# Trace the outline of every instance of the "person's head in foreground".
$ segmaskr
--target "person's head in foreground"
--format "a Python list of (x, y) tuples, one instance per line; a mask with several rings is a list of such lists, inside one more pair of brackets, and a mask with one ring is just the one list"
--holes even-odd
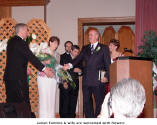
[(134, 118), (138, 117), (141, 113), (144, 107), (145, 101), (146, 103), (145, 91), (144, 87), (140, 84), (140, 82), (134, 79), (130, 78), (128, 79), (124, 79), (119, 82), (112, 87), (110, 93), (107, 94), (103, 103), (102, 106), (101, 112), (99, 116), (97, 117), (104, 117), (108, 118), (114, 115), (114, 118), (123, 118), (121, 117), (130, 118)]

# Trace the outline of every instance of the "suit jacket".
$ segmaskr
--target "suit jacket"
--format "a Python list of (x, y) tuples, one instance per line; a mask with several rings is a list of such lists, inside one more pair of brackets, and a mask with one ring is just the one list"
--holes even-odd
[(7, 55), (6, 66), (4, 76), (4, 80), (26, 80), (27, 78), (27, 66), (29, 60), (37, 69), (41, 71), (44, 67), (44, 66), (38, 59), (31, 51), (28, 46), (28, 45), (22, 38), (18, 36), (15, 36), (8, 41), (7, 50)]
[(60, 56), (60, 64), (63, 65), (71, 62), (72, 58), (70, 54), (67, 54), (66, 52)]
[(102, 44), (98, 43), (98, 44), (95, 49), (93, 54), (91, 54), (91, 48), (90, 44), (84, 47), (83, 48), (80, 54), (72, 63), (73, 67), (74, 66), (80, 62), (80, 61), (84, 60), (85, 64), (85, 67), (83, 69), (83, 86), (98, 86), (101, 82), (102, 81), (98, 80), (99, 72), (99, 70), (105, 70), (106, 72), (105, 77), (107, 77), (109, 81), (109, 65), (111, 64), (111, 60), (110, 56), (109, 49), (108, 47)]

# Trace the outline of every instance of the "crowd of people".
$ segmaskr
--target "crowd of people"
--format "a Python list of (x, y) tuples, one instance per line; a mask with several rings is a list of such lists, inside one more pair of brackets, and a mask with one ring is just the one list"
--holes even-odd
[[(113, 39), (111, 40), (109, 46), (104, 45), (99, 43), (99, 31), (95, 28), (91, 28), (89, 32), (89, 44), (85, 46), (80, 50), (79, 46), (75, 45), (70, 41), (66, 41), (64, 45), (65, 49), (65, 54), (59, 55), (56, 51), (60, 43), (60, 39), (55, 36), (50, 37), (48, 42), (48, 46), (51, 51), (51, 56), (57, 60), (57, 64), (62, 65), (64, 70), (68, 71), (76, 85), (76, 87), (74, 90), (71, 86), (67, 81), (61, 79), (59, 86), (58, 85), (60, 91), (59, 96), (59, 114), (61, 118), (76, 118), (76, 108), (78, 96), (79, 86), (79, 76), (83, 75), (82, 87), (83, 93), (83, 110), (86, 118), (106, 117), (110, 117), (114, 112), (114, 117), (122, 116), (129, 117), (137, 117), (141, 113), (145, 103), (145, 92), (141, 84), (137, 81), (132, 79), (123, 80), (115, 85), (111, 90), (109, 94), (107, 94), (107, 89), (109, 85), (109, 65), (115, 61), (117, 57), (123, 56), (123, 54), (118, 51), (120, 44), (119, 40)], [(27, 83), (27, 65), (29, 60), (38, 70), (37, 79), (39, 95), (39, 118), (55, 118), (55, 108), (56, 96), (57, 80), (54, 71), (50, 68), (46, 67), (50, 60), (40, 62), (38, 58), (30, 51), (28, 44), (24, 41), (28, 37), (28, 33), (27, 24), (20, 23), (15, 26), (15, 30), (16, 34), (8, 43), (7, 50), (7, 59), (4, 77), (5, 82), (7, 99), (6, 100), (7, 103), (26, 103), (29, 107), (31, 113), (31, 109), (29, 97), (29, 86)], [(99, 72), (103, 70), (105, 72), (104, 77), (103, 75), (99, 81)], [(93, 100), (92, 95), (94, 95), (96, 107), (95, 113), (93, 107)], [(121, 106), (125, 106), (122, 108), (126, 111), (121, 110)], [(126, 109), (124, 107), (127, 105)]]

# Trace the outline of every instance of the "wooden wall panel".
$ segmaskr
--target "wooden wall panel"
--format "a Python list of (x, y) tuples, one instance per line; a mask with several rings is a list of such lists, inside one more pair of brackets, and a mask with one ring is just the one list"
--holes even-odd
[[(118, 39), (120, 42), (120, 46), (119, 51), (122, 52), (124, 51), (124, 48), (126, 48), (130, 49), (134, 52), (135, 36), (133, 32), (129, 26), (123, 26), (119, 29), (118, 34)], [(126, 56), (134, 56), (134, 53), (127, 53), (129, 52), (123, 54)]]
[(48, 0), (0, 0), (0, 6), (40, 6), (44, 5), (48, 3)]
[(113, 27), (111, 26), (109, 27), (108, 27), (105, 29), (103, 34), (102, 37), (101, 43), (107, 45), (109, 45), (110, 40), (115, 38), (115, 33), (116, 33)]
[(11, 17), (11, 7), (1, 7), (0, 5), (0, 19), (3, 18), (7, 17)]

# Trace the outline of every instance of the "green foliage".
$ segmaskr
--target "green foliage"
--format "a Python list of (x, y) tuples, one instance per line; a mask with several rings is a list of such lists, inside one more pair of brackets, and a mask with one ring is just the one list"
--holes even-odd
[(33, 40), (32, 35), (31, 33), (30, 36), (29, 35), (26, 39), (27, 44), (29, 45), (32, 40)]
[(157, 65), (157, 36), (154, 31), (150, 31), (152, 30), (145, 32), (144, 31), (144, 36), (142, 41), (143, 43), (144, 44), (138, 47), (139, 49), (138, 56), (143, 57), (153, 58), (156, 65)]

